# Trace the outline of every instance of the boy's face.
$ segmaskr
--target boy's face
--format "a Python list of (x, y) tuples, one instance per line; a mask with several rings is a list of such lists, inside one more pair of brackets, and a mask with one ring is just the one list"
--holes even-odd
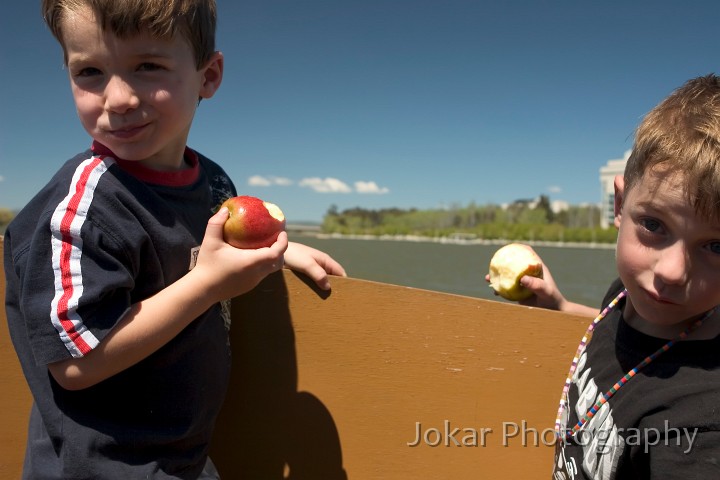
[(222, 55), (218, 53), (198, 71), (190, 44), (179, 36), (169, 40), (156, 39), (145, 33), (121, 39), (109, 32), (103, 32), (89, 9), (83, 8), (74, 12), (68, 12), (63, 23), (63, 38), (73, 96), (82, 125), (93, 138), (109, 148), (122, 159), (138, 161), (151, 168), (166, 170), (183, 168), (183, 153), (198, 99), (211, 97), (219, 86), (222, 76)]
[[(665, 175), (650, 171), (628, 192), (624, 192), (622, 177), (616, 178), (616, 224), (619, 228), (617, 246), (617, 267), (621, 278), (629, 293), (629, 300), (625, 311), (628, 322), (641, 331), (658, 337), (673, 338), (697, 318), (720, 302), (720, 225), (697, 216), (684, 191), (681, 173)], [(714, 325), (700, 330), (715, 329)]]

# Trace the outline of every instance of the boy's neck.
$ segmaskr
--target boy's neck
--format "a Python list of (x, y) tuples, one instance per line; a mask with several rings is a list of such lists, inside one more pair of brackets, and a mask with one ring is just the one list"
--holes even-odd
[(197, 153), (188, 147), (185, 148), (183, 160), (187, 167), (183, 169), (171, 171), (162, 171), (146, 167), (139, 162), (129, 161), (120, 158), (104, 145), (94, 140), (91, 148), (92, 154), (113, 157), (121, 168), (143, 182), (159, 185), (181, 187), (193, 184), (197, 179), (199, 175), (199, 159)]
[[(659, 325), (648, 321), (641, 317), (632, 305), (632, 300), (628, 299), (623, 310), (623, 317), (626, 323), (636, 330), (647, 335), (658, 338), (669, 340), (675, 339), (703, 315), (696, 317), (671, 325)], [(708, 318), (704, 320), (703, 324), (688, 335), (684, 341), (701, 340), (710, 340), (720, 335), (720, 307)]]

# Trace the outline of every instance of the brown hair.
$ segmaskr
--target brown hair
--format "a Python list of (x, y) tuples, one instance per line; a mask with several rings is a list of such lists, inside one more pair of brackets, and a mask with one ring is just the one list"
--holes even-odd
[(625, 193), (629, 190), (651, 169), (662, 174), (681, 173), (687, 198), (693, 205), (697, 214), (707, 219), (720, 220), (720, 77), (711, 74), (689, 80), (649, 112), (636, 130), (634, 147), (627, 163), (624, 175)]
[(179, 33), (187, 40), (193, 49), (197, 67), (200, 68), (211, 56), (215, 50), (216, 8), (215, 0), (42, 0), (42, 16), (55, 37), (64, 48), (62, 27), (65, 14), (83, 8), (89, 8), (103, 29), (111, 32), (119, 37), (127, 37), (145, 30), (157, 38), (170, 38)]

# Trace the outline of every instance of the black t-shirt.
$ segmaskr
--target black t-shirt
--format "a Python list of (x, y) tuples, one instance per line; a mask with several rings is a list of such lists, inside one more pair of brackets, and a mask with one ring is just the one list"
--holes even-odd
[(60, 387), (49, 373), (46, 365), (63, 359), (88, 355), (115, 326), (133, 304), (149, 297), (179, 279), (192, 268), (210, 216), (224, 199), (236, 194), (232, 182), (218, 165), (187, 148), (184, 156), (191, 168), (177, 172), (160, 174), (138, 164), (117, 159), (97, 142), (92, 149), (68, 161), (10, 224), (5, 235), (6, 308), (12, 340), (34, 398), (24, 472), (25, 478), (197, 478), (204, 465), (212, 430), (226, 391), (230, 364), (228, 309), (217, 303), (188, 326), (170, 342), (134, 366), (90, 388), (70, 392)]
[[(657, 478), (698, 479), (720, 478), (720, 337), (711, 340), (681, 341), (654, 360), (617, 391), (567, 444), (559, 442), (556, 451), (553, 480), (575, 479), (644, 479)], [(625, 300), (621, 301), (597, 326), (589, 343), (580, 357), (570, 386), (568, 404), (562, 419), (562, 429), (573, 428), (603, 394), (646, 357), (669, 341), (649, 336), (630, 327), (621, 316)], [(617, 280), (611, 286), (602, 306), (607, 305), (624, 287)]]

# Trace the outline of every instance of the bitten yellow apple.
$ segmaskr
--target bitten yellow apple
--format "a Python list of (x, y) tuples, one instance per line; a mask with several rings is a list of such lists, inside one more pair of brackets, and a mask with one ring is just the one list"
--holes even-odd
[(271, 246), (277, 239), (279, 233), (285, 229), (285, 216), (277, 205), (252, 196), (236, 196), (226, 200), (220, 207), (227, 207), (229, 211), (229, 216), (223, 227), (224, 241), (237, 248), (248, 249), (254, 249)]
[(542, 278), (543, 274), (542, 262), (540, 258), (529, 246), (519, 243), (512, 243), (499, 248), (491, 259), (489, 267), (489, 282), (494, 291), (503, 298), (514, 301), (524, 300), (534, 294), (520, 284), (520, 279), (526, 275)]

